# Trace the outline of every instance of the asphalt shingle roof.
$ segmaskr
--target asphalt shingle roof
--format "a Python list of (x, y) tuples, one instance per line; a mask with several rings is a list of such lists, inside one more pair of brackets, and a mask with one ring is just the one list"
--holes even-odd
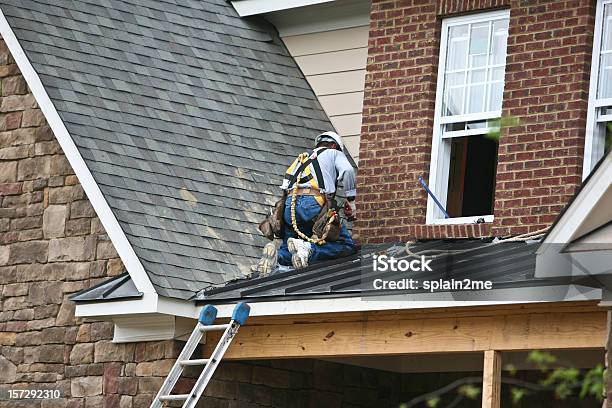
[(277, 186), (289, 160), (309, 147), (316, 132), (332, 128), (310, 87), (273, 28), (258, 18), (241, 19), (225, 0), (18, 0), (0, 6), (108, 202), (159, 294), (186, 299), (202, 288), (242, 276), (264, 242), (256, 227), (278, 194)]

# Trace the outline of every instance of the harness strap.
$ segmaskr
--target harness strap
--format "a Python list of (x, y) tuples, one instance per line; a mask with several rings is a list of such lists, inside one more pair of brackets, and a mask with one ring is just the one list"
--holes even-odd
[[(318, 164), (317, 156), (328, 148), (320, 148), (316, 153), (315, 157), (310, 157), (300, 165), (294, 173), (295, 174), (286, 173), (284, 178), (289, 181), (288, 190), (290, 190), (297, 180), (303, 171), (311, 164), (312, 164), (319, 183), (319, 188), (324, 189), (324, 182), (322, 174), (319, 163)], [(304, 177), (300, 177), (298, 184), (305, 183), (313, 179), (312, 174)]]

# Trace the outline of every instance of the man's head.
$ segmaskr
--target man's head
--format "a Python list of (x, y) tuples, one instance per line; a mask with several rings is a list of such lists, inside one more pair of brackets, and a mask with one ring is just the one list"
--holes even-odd
[(332, 131), (328, 131), (321, 134), (316, 137), (315, 142), (315, 147), (322, 147), (322, 146), (335, 149), (341, 151), (345, 148), (341, 138), (337, 133)]

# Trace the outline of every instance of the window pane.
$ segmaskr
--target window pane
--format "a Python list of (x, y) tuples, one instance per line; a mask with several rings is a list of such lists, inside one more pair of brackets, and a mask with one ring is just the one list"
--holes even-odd
[(612, 4), (606, 4), (604, 10), (603, 30), (602, 43), (602, 50), (612, 50)]
[(503, 109), (502, 108), (504, 82), (498, 82), (489, 85), (489, 94), (488, 98), (489, 98), (488, 104), (487, 111), (495, 111)]
[(457, 87), (455, 88), (449, 88), (448, 92), (445, 109), (444, 110), (444, 116), (449, 116), (463, 114), (463, 102), (465, 90), (465, 87)]
[(599, 79), (598, 90), (598, 98), (612, 98), (612, 54), (603, 54), (600, 59)]
[(487, 22), (485, 23), (481, 23), (473, 24), (470, 39), (470, 55), (487, 54), (488, 52), (489, 30), (489, 23)]
[(481, 21), (449, 27), (446, 53), (447, 57), (445, 68), (446, 73), (445, 77), (442, 116), (448, 116), (486, 112), (490, 110), (500, 110), (505, 68), (506, 46), (508, 31), (508, 19), (496, 19), (488, 21)]
[(484, 108), (484, 100), (485, 84), (475, 85), (470, 87), (470, 92), (469, 96), (468, 109), (467, 113), (476, 113), (485, 111)]
[(493, 36), (492, 40), (491, 61), (492, 64), (505, 64), (506, 52), (507, 41), (508, 33), (508, 20), (498, 20), (493, 23)]

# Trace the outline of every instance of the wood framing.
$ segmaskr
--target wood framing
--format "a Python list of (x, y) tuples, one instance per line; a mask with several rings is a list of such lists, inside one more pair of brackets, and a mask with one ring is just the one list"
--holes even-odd
[(483, 380), (482, 401), (482, 408), (500, 408), (501, 404), (501, 371), (502, 365), (501, 352), (494, 350), (486, 350), (484, 354)]
[[(410, 311), (348, 313), (252, 319), (243, 327), (226, 355), (227, 359), (316, 358), (325, 357), (465, 352), (484, 352), (488, 350), (583, 349), (604, 347), (606, 328), (606, 312), (592, 302), (557, 303), (468, 308), (459, 311), (453, 309)], [(205, 356), (210, 353), (219, 338), (212, 336), (205, 342)]]

